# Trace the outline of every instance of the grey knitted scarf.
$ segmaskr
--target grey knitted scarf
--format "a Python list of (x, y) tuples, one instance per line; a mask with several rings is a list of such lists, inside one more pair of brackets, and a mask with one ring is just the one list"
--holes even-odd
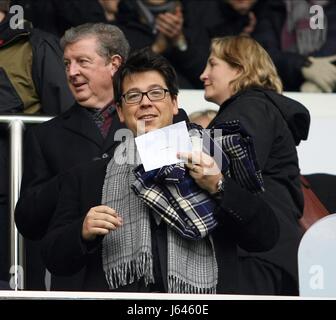
[[(110, 289), (115, 289), (143, 278), (146, 286), (154, 282), (153, 269), (153, 260), (151, 244), (150, 209), (132, 192), (130, 187), (135, 180), (135, 176), (133, 172), (135, 165), (127, 162), (128, 156), (134, 152), (135, 142), (129, 140), (123, 143), (124, 152), (117, 152), (108, 164), (102, 192), (102, 203), (115, 209), (123, 218), (123, 226), (105, 236), (103, 240), (103, 248), (102, 253), (103, 267)], [(167, 232), (168, 254), (167, 252), (168, 293), (215, 293), (218, 277), (217, 262), (215, 256), (214, 247), (211, 236), (198, 241), (184, 239), (168, 227)]]

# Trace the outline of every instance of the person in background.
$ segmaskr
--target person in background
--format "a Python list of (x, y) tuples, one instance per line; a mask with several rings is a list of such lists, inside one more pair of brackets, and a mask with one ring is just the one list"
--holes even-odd
[(222, 22), (215, 24), (209, 29), (209, 33), (210, 39), (216, 37), (231, 35), (236, 35), (243, 34), (253, 36), (257, 23), (260, 18), (264, 13), (265, 7), (265, 1), (252, 0), (218, 0), (217, 3), (222, 16)]
[[(69, 109), (74, 101), (73, 97), (67, 85), (63, 64), (62, 52), (57, 38), (53, 35), (32, 27), (31, 23), (25, 20), (19, 21), (10, 11), (10, 0), (0, 0), (0, 114), (12, 114), (57, 115)], [(8, 282), (10, 266), (8, 262), (9, 252), (8, 235), (9, 225), (8, 190), (9, 190), (8, 129), (3, 123), (0, 128), (0, 249), (0, 278)]]
[(118, 7), (119, 0), (51, 0), (47, 1), (41, 0), (12, 0), (13, 5), (19, 5), (23, 7), (25, 17), (32, 22), (35, 27), (51, 33), (60, 38), (62, 37), (67, 29), (86, 23), (110, 23), (115, 24), (116, 18), (115, 18)]
[(118, 7), (120, 0), (98, 0), (99, 4), (100, 4), (104, 11), (104, 16), (105, 14), (106, 21), (112, 23), (116, 21), (116, 19), (118, 11)]
[[(150, 47), (155, 52), (164, 55), (173, 65), (178, 73), (179, 85), (183, 88), (193, 88), (193, 85), (185, 75), (184, 70), (184, 59), (182, 53), (186, 50), (188, 45), (184, 32), (184, 7), (182, 1), (168, 0), (125, 0), (119, 3), (119, 10), (117, 16), (117, 20), (118, 26), (122, 29), (130, 43), (131, 49), (138, 49), (146, 47)], [(180, 57), (178, 60), (176, 57)]]
[(176, 53), (174, 57), (183, 67), (183, 75), (193, 84), (194, 88), (200, 89), (203, 87), (199, 77), (203, 67), (207, 60), (210, 43), (212, 38), (233, 35), (245, 34), (254, 37), (255, 31), (260, 19), (264, 14), (267, 5), (267, 1), (245, 0), (216, 0), (214, 1), (184, 1), (183, 4), (185, 16), (185, 36), (188, 44), (185, 51)]
[(0, 96), (0, 111), (3, 113), (14, 113), (37, 114), (57, 115), (69, 109), (74, 102), (73, 97), (67, 85), (63, 64), (62, 51), (60, 47), (58, 39), (54, 36), (41, 30), (33, 28), (30, 22), (25, 20), (18, 21), (15, 28), (11, 27), (11, 19), (13, 24), (17, 19), (13, 14), (8, 12), (10, 2), (7, 0), (1, 0), (0, 5), (0, 72), (1, 77)]
[[(136, 179), (134, 169), (139, 162), (132, 160), (135, 151), (134, 137), (139, 134), (138, 127), (144, 128), (144, 133), (170, 125), (178, 111), (178, 89), (175, 71), (167, 59), (147, 49), (143, 49), (132, 54), (114, 77), (114, 89), (120, 121), (126, 124), (130, 134), (120, 150), (111, 158), (100, 160), (74, 168), (64, 177), (57, 208), (49, 229), (43, 240), (43, 256), (47, 266), (51, 273), (62, 275), (70, 275), (84, 268), (86, 273), (83, 285), (79, 290), (94, 291), (153, 292), (188, 293), (240, 293), (237, 287), (237, 246), (241, 246), (247, 250), (258, 251), (269, 250), (278, 240), (278, 224), (273, 212), (258, 194), (254, 194), (242, 188), (230, 178), (226, 178), (224, 192), (218, 190), (218, 183), (223, 177), (220, 171), (208, 176), (202, 186), (207, 198), (217, 201), (219, 226), (210, 233), (205, 234), (201, 239), (191, 240), (180, 235), (170, 224), (159, 218), (147, 204), (142, 202), (132, 190)], [(204, 159), (214, 161), (211, 157), (203, 154)], [(203, 162), (194, 166), (201, 170)], [(199, 175), (196, 171), (189, 171), (194, 176)], [(161, 201), (156, 193), (157, 205)], [(197, 199), (201, 197), (198, 190)], [(241, 205), (247, 201), (248, 206)]]
[(206, 128), (216, 115), (217, 113), (217, 111), (209, 109), (206, 110), (193, 112), (194, 113), (189, 114), (189, 120), (193, 123), (195, 123), (199, 125), (204, 128)]
[(308, 181), (310, 187), (329, 212), (330, 213), (336, 213), (336, 200), (334, 191), (336, 187), (336, 175), (325, 173), (314, 173), (312, 174), (305, 174), (304, 176)]
[[(336, 90), (336, 45), (334, 40), (336, 36), (336, 5), (335, 1), (329, 1), (307, 0), (297, 1), (286, 0), (282, 1), (271, 1), (268, 10), (257, 26), (255, 37), (268, 52), (272, 58), (278, 71), (284, 85), (285, 91), (318, 92), (325, 92), (329, 93)], [(312, 14), (310, 11), (313, 5), (318, 5), (319, 10), (319, 14), (314, 10)]]
[[(309, 128), (310, 118), (308, 110), (299, 103), (282, 95), (282, 85), (272, 61), (268, 54), (255, 40), (247, 36), (229, 36), (212, 40), (209, 57), (205, 68), (200, 77), (204, 84), (204, 96), (207, 101), (214, 102), (220, 106), (218, 113), (208, 127), (210, 128), (226, 121), (239, 120), (247, 131), (253, 138), (258, 162), (261, 168), (265, 186), (265, 192), (262, 197), (274, 210), (280, 225), (280, 237), (273, 249), (262, 253), (248, 253), (241, 250), (240, 255), (240, 291), (248, 294), (256, 291), (265, 294), (298, 295), (297, 264), (297, 251), (302, 232), (298, 222), (303, 212), (303, 197), (300, 186), (298, 160), (296, 146), (302, 140), (307, 138)], [(249, 281), (249, 276), (258, 277), (263, 281), (258, 284)], [(259, 272), (267, 269), (270, 273)], [(272, 276), (268, 277), (271, 272)]]

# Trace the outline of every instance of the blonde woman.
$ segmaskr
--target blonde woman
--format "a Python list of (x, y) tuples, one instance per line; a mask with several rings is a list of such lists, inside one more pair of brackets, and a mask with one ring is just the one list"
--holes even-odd
[(271, 250), (265, 253), (252, 254), (242, 251), (240, 255), (240, 275), (239, 280), (241, 293), (259, 292), (263, 294), (280, 294), (293, 295), (298, 294), (297, 279), (297, 263), (296, 258), (298, 246), (302, 232), (298, 222), (303, 210), (303, 197), (300, 189), (298, 160), (296, 146), (301, 140), (307, 138), (309, 127), (309, 113), (301, 104), (282, 95), (282, 84), (271, 59), (264, 49), (254, 40), (247, 36), (234, 36), (213, 39), (210, 50), (210, 54), (205, 69), (200, 77), (204, 85), (205, 93), (205, 99), (220, 106), (218, 113), (208, 127), (214, 126), (229, 120), (240, 120), (243, 126), (253, 138), (257, 155), (257, 159), (262, 170), (265, 186), (264, 200), (274, 209), (280, 224), (280, 238), (277, 245)]

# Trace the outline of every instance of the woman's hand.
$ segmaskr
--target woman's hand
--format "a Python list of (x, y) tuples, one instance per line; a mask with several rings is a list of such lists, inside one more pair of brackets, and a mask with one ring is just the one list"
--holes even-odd
[(115, 230), (122, 225), (122, 218), (117, 214), (115, 210), (105, 205), (100, 205), (102, 206), (97, 206), (90, 209), (87, 214), (84, 220), (82, 228), (82, 238), (87, 241), (91, 241), (95, 239), (97, 235), (104, 235), (108, 234), (111, 230)]
[(198, 186), (212, 194), (216, 193), (219, 180), (224, 178), (214, 159), (210, 156), (203, 152), (192, 152), (188, 153), (180, 152), (177, 155), (178, 158), (186, 161), (185, 165), (189, 170), (190, 174), (198, 185)]

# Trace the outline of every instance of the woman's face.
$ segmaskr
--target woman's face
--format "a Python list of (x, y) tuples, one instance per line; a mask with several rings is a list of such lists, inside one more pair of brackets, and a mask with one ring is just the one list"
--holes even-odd
[(200, 77), (201, 81), (203, 82), (205, 91), (204, 96), (207, 101), (213, 102), (220, 105), (232, 96), (232, 89), (230, 85), (230, 82), (238, 77), (240, 72), (235, 68), (231, 67), (228, 63), (211, 53), (208, 59), (207, 64), (203, 72)]

